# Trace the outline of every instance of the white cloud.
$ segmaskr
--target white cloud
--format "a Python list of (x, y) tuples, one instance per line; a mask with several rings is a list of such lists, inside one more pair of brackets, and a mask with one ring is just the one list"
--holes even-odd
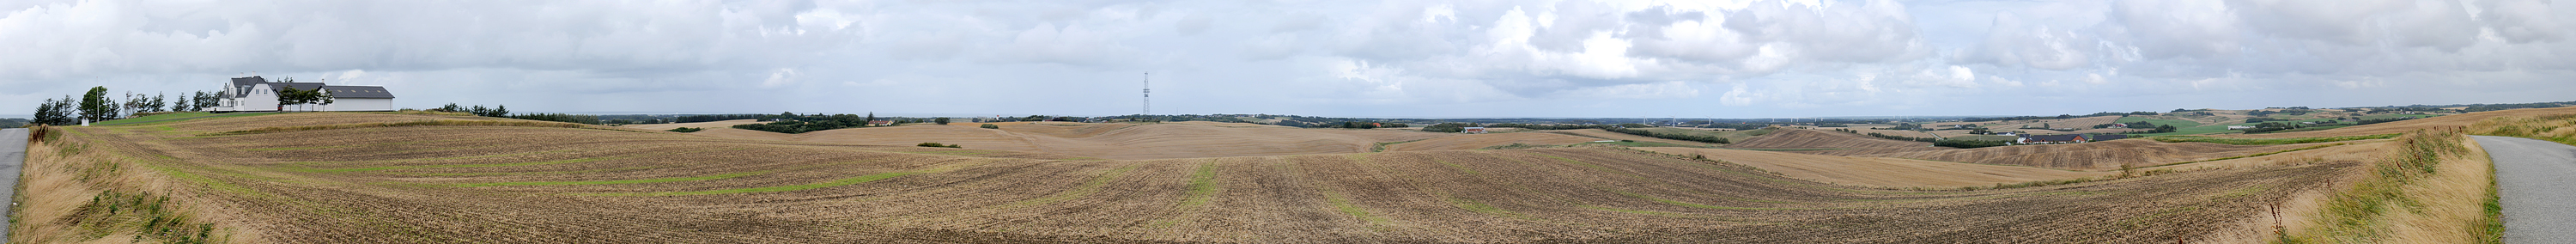
[(782, 68), (774, 70), (771, 74), (758, 85), (763, 88), (774, 88), (796, 84), (800, 75), (795, 69), (789, 68)]
[[(2576, 6), (2541, 0), (2109, 0), (2003, 4), (1939, 1), (1774, 1), (1136, 2), (998, 1), (952, 2), (440, 2), (306, 1), (146, 2), (130, 0), (91, 0), (0, 6), (0, 46), (13, 47), (0, 60), (0, 105), (27, 103), (95, 85), (182, 90), (243, 72), (400, 87), (407, 99), (565, 106), (555, 111), (856, 109), (830, 103), (775, 103), (781, 108), (739, 108), (704, 105), (856, 97), (965, 97), (967, 101), (919, 106), (924, 110), (1048, 113), (1127, 113), (1127, 104), (1043, 102), (1049, 99), (1124, 101), (1138, 72), (1154, 72), (1174, 101), (1194, 101), (1214, 112), (1333, 113), (1358, 110), (1391, 115), (1450, 112), (1461, 103), (1529, 106), (1531, 116), (1626, 113), (1660, 108), (1561, 107), (1568, 99), (1613, 98), (1667, 99), (1742, 107), (1736, 111), (1809, 113), (1775, 108), (1884, 109), (1931, 103), (1923, 113), (1985, 114), (2016, 113), (1973, 98), (2032, 91), (2120, 94), (2190, 103), (2207, 92), (2298, 93), (2329, 89), (2350, 93), (2534, 94), (2576, 85), (2559, 81), (2576, 72), (2576, 44), (2567, 38)], [(2402, 103), (2445, 103), (2431, 99), (2548, 100), (2550, 95), (2426, 95)], [(581, 93), (586, 100), (636, 100), (630, 103), (551, 103), (561, 93)], [(448, 87), (507, 87), (504, 92), (462, 92)], [(1704, 93), (1694, 84), (1731, 84)], [(2286, 100), (2320, 100), (2293, 96), (2246, 96)]]

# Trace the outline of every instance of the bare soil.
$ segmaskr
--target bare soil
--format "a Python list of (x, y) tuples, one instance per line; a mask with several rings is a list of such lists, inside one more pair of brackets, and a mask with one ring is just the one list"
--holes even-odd
[[(1852, 180), (1848, 184), (1893, 184), (1992, 173), (1984, 182), (2046, 178), (2064, 171), (1895, 159), (1861, 159), (1722, 149), (1692, 149), (1709, 160), (1616, 148), (1424, 151), (1361, 153), (1376, 142), (1430, 139), (1449, 135), (1402, 131), (1263, 128), (1184, 124), (1013, 124), (983, 135), (926, 125), (873, 128), (787, 140), (728, 138), (699, 134), (559, 128), (456, 126), (358, 128), (215, 136), (202, 133), (274, 126), (474, 118), (340, 113), (315, 113), (183, 122), (169, 127), (82, 127), (69, 138), (103, 153), (131, 156), (142, 166), (194, 176), (165, 179), (195, 204), (227, 212), (230, 229), (251, 243), (1099, 243), (1205, 242), (1820, 243), (2168, 243), (2213, 233), (2297, 192), (2328, 185), (2334, 177), (2358, 172), (2351, 162), (2334, 161), (2243, 169), (2215, 169), (2057, 186), (1971, 191), (1910, 191), (1821, 183), (1807, 178)], [(988, 149), (976, 141), (961, 149), (874, 145), (862, 137), (898, 138), (919, 136), (1039, 138), (1038, 152)], [(1861, 175), (1898, 175), (1919, 171), (1927, 174), (1881, 182), (1860, 181)]]

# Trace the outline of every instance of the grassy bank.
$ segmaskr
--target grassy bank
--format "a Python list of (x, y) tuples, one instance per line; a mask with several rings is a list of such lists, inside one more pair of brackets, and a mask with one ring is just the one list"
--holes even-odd
[(2366, 166), (2366, 171), (2350, 187), (2329, 194), (2305, 226), (2276, 233), (2276, 243), (2497, 243), (2502, 231), (2499, 209), (2495, 203), (2492, 165), (2484, 154), (2458, 127), (2421, 130), (2396, 138), (2397, 150)]
[(234, 238), (230, 227), (216, 224), (224, 215), (210, 215), (193, 192), (202, 192), (168, 180), (193, 176), (153, 160), (161, 157), (140, 155), (112, 144), (99, 143), (78, 134), (58, 132), (77, 128), (49, 128), (54, 131), (42, 141), (30, 144), (26, 162), (15, 201), (21, 205), (12, 207), (9, 243), (223, 243)]

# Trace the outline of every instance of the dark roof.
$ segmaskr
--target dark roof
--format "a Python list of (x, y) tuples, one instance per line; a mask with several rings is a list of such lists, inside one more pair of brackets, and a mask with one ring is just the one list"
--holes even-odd
[(385, 88), (378, 86), (325, 86), (324, 88), (335, 98), (383, 98), (387, 99), (394, 98)]
[(2075, 141), (2083, 135), (2068, 134), (2070, 135), (2032, 135), (2027, 137), (2029, 141), (2040, 142), (2064, 142)]
[(282, 91), (286, 88), (293, 88), (299, 90), (310, 90), (319, 89), (327, 85), (323, 83), (307, 83), (299, 82), (297, 83), (268, 83), (271, 89), (275, 91)]
[[(287, 88), (302, 90), (327, 89), (334, 98), (380, 98), (385, 99), (396, 98), (386, 89), (379, 86), (332, 86), (318, 82), (270, 82), (258, 76), (231, 78), (232, 85), (246, 88), (259, 84), (267, 84), (272, 92), (282, 92)], [(230, 96), (237, 98), (249, 96), (248, 90), (244, 90)]]
[(2127, 135), (2115, 134), (2097, 134), (2095, 135), (2091, 135), (2091, 141), (2102, 141), (2111, 140), (2124, 139), (2128, 137)]
[(250, 76), (248, 77), (240, 77), (231, 79), (232, 84), (237, 87), (242, 86), (247, 86), (260, 83), (267, 83), (267, 80), (259, 76)]

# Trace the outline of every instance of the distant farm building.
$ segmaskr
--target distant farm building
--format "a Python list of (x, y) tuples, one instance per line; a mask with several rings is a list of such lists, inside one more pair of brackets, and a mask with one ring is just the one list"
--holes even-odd
[[(391, 101), (395, 98), (386, 88), (376, 86), (333, 86), (317, 82), (270, 82), (259, 76), (231, 78), (229, 83), (218, 96), (218, 106), (202, 109), (211, 112), (274, 111), (395, 111)], [(280, 104), (279, 95), (287, 88), (302, 90), (320, 90), (332, 98), (332, 104), (302, 104), (291, 107)]]
[(2232, 130), (2237, 130), (2252, 129), (2256, 127), (2252, 126), (2241, 126), (2233, 125), (2231, 126), (2227, 126), (2227, 129)]
[(895, 121), (883, 120), (876, 120), (870, 121), (868, 123), (869, 126), (889, 126), (895, 124)]
[(2069, 134), (2067, 135), (2030, 135), (2019, 138), (2015, 143), (2022, 144), (2046, 144), (2069, 143), (2079, 143), (2089, 141), (2084, 135), (2076, 134)]
[(1483, 134), (1488, 133), (1485, 127), (1463, 127), (1461, 132), (1468, 134)]

